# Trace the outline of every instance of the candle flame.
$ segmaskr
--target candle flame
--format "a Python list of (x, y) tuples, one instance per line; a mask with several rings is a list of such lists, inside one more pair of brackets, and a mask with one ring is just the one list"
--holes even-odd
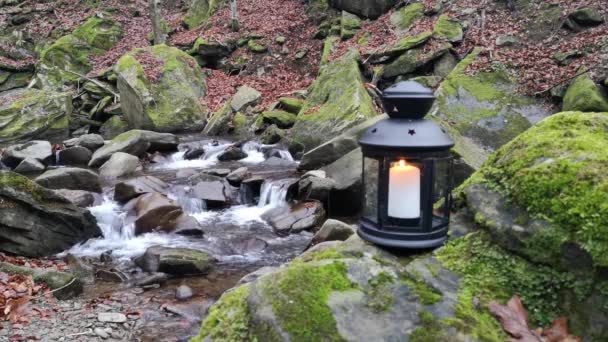
[(399, 162), (399, 166), (401, 167), (405, 167), (406, 165), (406, 164), (405, 160), (400, 160)]

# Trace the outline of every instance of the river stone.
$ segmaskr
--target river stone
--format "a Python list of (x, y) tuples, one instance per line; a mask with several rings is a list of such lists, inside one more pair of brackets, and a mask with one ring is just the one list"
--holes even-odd
[(102, 192), (99, 176), (94, 172), (86, 169), (66, 167), (67, 168), (60, 168), (47, 171), (35, 179), (36, 183), (50, 189), (82, 190), (100, 193)]
[(391, 8), (397, 4), (398, 0), (330, 0), (331, 6), (339, 10), (347, 11), (367, 18), (374, 19), (378, 17), (387, 12)]
[(0, 93), (0, 115), (3, 119), (0, 125), (0, 145), (5, 145), (11, 143), (27, 141), (33, 139), (43, 139), (58, 142), (65, 140), (69, 133), (69, 118), (73, 110), (72, 103), (72, 97), (70, 93), (54, 92), (48, 90), (30, 89), (23, 88)]
[[(200, 103), (200, 99), (204, 97), (206, 92), (204, 74), (194, 58), (177, 48), (164, 45), (158, 45), (141, 49), (136, 49), (121, 57), (114, 69), (118, 77), (118, 88), (120, 93), (122, 109), (125, 117), (132, 128), (163, 132), (194, 131), (203, 129), (207, 109)], [(159, 63), (160, 72), (157, 80), (150, 81), (144, 72), (137, 56), (142, 53), (156, 59)]]
[(124, 323), (127, 321), (127, 317), (124, 314), (116, 312), (99, 312), (97, 316), (98, 321), (105, 323)]
[(459, 63), (455, 69), (449, 74), (436, 93), (437, 99), (431, 112), (436, 114), (433, 118), (439, 122), (453, 138), (456, 144), (453, 150), (473, 169), (479, 169), (490, 153), (508, 142), (527, 129), (552, 113), (544, 104), (534, 98), (522, 95), (517, 92), (519, 84), (510, 78), (505, 72), (497, 71), (477, 73), (474, 77), (469, 75), (464, 70), (479, 57), (480, 49), (476, 49)]
[(139, 158), (130, 154), (121, 152), (117, 152), (112, 155), (108, 161), (103, 164), (100, 168), (100, 176), (104, 178), (117, 178), (125, 176), (134, 173), (140, 166)]
[(162, 133), (140, 130), (132, 130), (119, 135), (113, 139), (94, 153), (89, 164), (90, 167), (99, 167), (109, 159), (111, 155), (117, 152), (124, 152), (141, 158), (146, 151), (150, 152), (161, 151), (163, 152), (175, 150), (178, 145), (178, 139), (174, 134)]
[(320, 75), (310, 88), (310, 93), (306, 99), (303, 107), (297, 117), (296, 122), (291, 131), (292, 140), (305, 146), (306, 150), (310, 150), (323, 143), (328, 141), (361, 122), (376, 115), (372, 99), (366, 90), (359, 66), (359, 56), (356, 51), (351, 50), (339, 59), (321, 67)]
[(80, 190), (72, 190), (61, 189), (57, 190), (54, 190), (57, 194), (67, 199), (71, 203), (79, 207), (85, 208), (92, 206), (95, 202), (95, 197), (94, 193), (88, 191)]
[(240, 160), (246, 158), (247, 158), (248, 155), (239, 147), (234, 146), (230, 146), (223, 152), (219, 155), (218, 156), (218, 160), (223, 161), (233, 161)]
[(210, 271), (217, 260), (207, 253), (203, 251), (184, 248), (176, 248), (157, 246), (153, 246), (148, 248), (143, 256), (135, 259), (136, 264), (142, 268), (145, 272), (161, 272), (173, 275), (185, 275), (204, 274)]
[(249, 238), (243, 240), (232, 243), (232, 248), (235, 253), (239, 255), (244, 255), (252, 253), (259, 253), (263, 251), (268, 247), (268, 243), (262, 239), (256, 238)]
[(339, 135), (311, 150), (304, 154), (298, 167), (301, 170), (315, 170), (334, 162), (346, 154), (359, 147), (358, 140), (367, 129), (379, 121), (388, 118), (386, 114), (373, 117)]
[(244, 179), (248, 177), (249, 173), (249, 171), (247, 167), (241, 167), (237, 169), (236, 169), (226, 176), (226, 179), (231, 185), (239, 187), (238, 186)]
[(29, 158), (25, 158), (25, 159), (21, 161), (13, 171), (19, 173), (30, 173), (44, 171), (46, 168), (46, 166), (38, 160), (36, 159)]
[(86, 134), (79, 137), (64, 141), (64, 144), (66, 147), (81, 146), (86, 148), (93, 152), (100, 148), (105, 144), (104, 138), (100, 135), (96, 134)]
[(16, 167), (22, 161), (28, 158), (37, 160), (40, 162), (47, 163), (54, 158), (51, 144), (47, 141), (38, 141), (32, 141), (22, 144), (16, 145), (12, 145), (6, 148), (2, 154), (2, 158), (1, 159), (3, 163), (10, 167)]
[(80, 146), (73, 146), (60, 151), (58, 151), (58, 162), (60, 165), (64, 165), (87, 166), (92, 156), (92, 152), (88, 149), (84, 147)]
[(18, 174), (7, 171), (0, 171), (0, 209), (2, 213), (0, 217), (0, 251), (17, 255), (32, 257), (40, 257), (52, 255), (68, 249), (74, 245), (101, 234), (94, 217), (87, 211), (70, 204), (68, 200)]
[(289, 207), (280, 207), (274, 208), (263, 214), (263, 218), (267, 220), (272, 227), (276, 234), (281, 235), (294, 234), (317, 227), (325, 217), (325, 211), (321, 202), (317, 201), (305, 201)]
[(38, 284), (43, 283), (47, 285), (52, 290), (57, 290), (52, 293), (58, 299), (63, 300), (75, 297), (82, 293), (83, 289), (83, 283), (80, 279), (69, 273), (63, 272), (18, 266), (10, 263), (0, 262), (0, 271), (9, 274), (15, 274), (32, 276), (34, 282)]
[(115, 200), (121, 203), (125, 203), (141, 195), (148, 193), (157, 193), (166, 194), (169, 187), (164, 181), (152, 176), (144, 176), (118, 183), (115, 185), (114, 196), (114, 200)]
[(181, 207), (174, 201), (159, 193), (154, 192), (140, 196), (135, 205), (135, 209), (137, 217), (135, 221), (135, 234), (139, 235), (159, 230), (167, 232), (172, 231), (175, 227), (172, 225), (173, 221), (183, 214)]
[(227, 190), (225, 182), (221, 178), (213, 176), (208, 176), (211, 181), (203, 181), (198, 183), (193, 189), (194, 196), (205, 201), (208, 206), (213, 207), (221, 207), (229, 204), (230, 200), (227, 194)]
[(188, 160), (199, 159), (205, 154), (205, 150), (203, 147), (199, 146), (200, 147), (192, 147), (187, 150), (184, 155), (184, 158)]
[(298, 198), (301, 200), (307, 200), (311, 199), (318, 200), (322, 202), (327, 205), (329, 202), (329, 197), (331, 192), (334, 188), (336, 184), (334, 180), (328, 178), (322, 177), (308, 176), (304, 177), (304, 175), (298, 182)]
[(322, 242), (339, 240), (337, 241), (344, 241), (346, 240), (355, 233), (355, 229), (351, 226), (340, 221), (332, 219), (328, 219), (322, 226), (320, 230), (314, 235), (312, 239), (311, 244), (318, 244)]
[(176, 291), (175, 296), (177, 300), (184, 301), (189, 299), (193, 297), (194, 293), (192, 289), (188, 286), (183, 284), (176, 288)]
[[(449, 340), (452, 335), (454, 341), (471, 341), (475, 339), (439, 322), (455, 318), (457, 305), (451, 299), (457, 297), (460, 284), (460, 278), (430, 257), (414, 260), (415, 265), (407, 271), (399, 258), (363, 241), (355, 235), (346, 241), (325, 249), (306, 252), (292, 262), (275, 269), (267, 269), (259, 275), (251, 277), (250, 281), (227, 292), (211, 307), (196, 340), (216, 341), (240, 331), (244, 340), (277, 341), (417, 341), (416, 337), (430, 336), (429, 341)], [(417, 274), (426, 264), (433, 265), (433, 272), (437, 277), (426, 277), (428, 270), (422, 276)], [(418, 293), (435, 294), (431, 304)], [(249, 328), (244, 332), (234, 327), (244, 325)], [(429, 329), (429, 316), (434, 325)], [(302, 284), (314, 284), (314, 286), (302, 286)]]
[(236, 93), (232, 98), (230, 102), (230, 105), (233, 111), (238, 112), (246, 108), (246, 106), (252, 106), (256, 104), (261, 98), (261, 93), (255, 89), (250, 87), (246, 85), (242, 85), (244, 86), (239, 87)]

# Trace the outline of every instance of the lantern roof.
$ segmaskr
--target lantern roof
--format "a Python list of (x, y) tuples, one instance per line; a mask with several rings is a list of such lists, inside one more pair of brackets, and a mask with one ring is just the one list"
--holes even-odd
[(383, 92), (383, 97), (390, 98), (413, 98), (430, 97), (435, 98), (432, 90), (428, 88), (423, 86), (419, 83), (414, 81), (402, 81), (404, 82), (399, 82), (387, 88)]
[(358, 142), (364, 149), (385, 150), (401, 150), (404, 152), (424, 152), (443, 151), (448, 150), (454, 146), (454, 142), (445, 129), (433, 121), (424, 119), (402, 119), (390, 118), (378, 122), (364, 133)]

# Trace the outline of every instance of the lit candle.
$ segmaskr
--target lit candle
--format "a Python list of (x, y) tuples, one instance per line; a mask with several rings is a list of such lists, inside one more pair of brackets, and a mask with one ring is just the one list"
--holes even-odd
[(401, 160), (390, 167), (389, 178), (388, 213), (390, 217), (405, 219), (420, 218), (420, 169), (415, 166), (406, 164), (405, 160)]

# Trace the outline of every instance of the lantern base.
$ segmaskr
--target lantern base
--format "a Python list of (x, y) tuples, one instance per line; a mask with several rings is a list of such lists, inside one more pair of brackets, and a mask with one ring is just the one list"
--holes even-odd
[(444, 227), (428, 233), (416, 233), (400, 232), (379, 230), (365, 222), (360, 222), (358, 231), (357, 232), (362, 239), (375, 244), (386, 247), (410, 249), (423, 249), (439, 247), (445, 243), (447, 239), (448, 227)]

